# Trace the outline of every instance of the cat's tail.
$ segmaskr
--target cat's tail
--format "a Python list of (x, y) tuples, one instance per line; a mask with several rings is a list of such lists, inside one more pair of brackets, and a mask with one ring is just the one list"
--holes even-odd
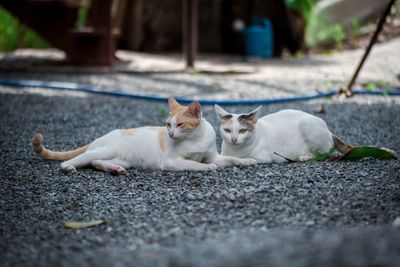
[(344, 154), (345, 154), (351, 150), (351, 149), (355, 147), (355, 146), (352, 145), (347, 143), (341, 139), (337, 136), (333, 134), (332, 135), (332, 136), (335, 148), (340, 152)]
[(43, 137), (41, 133), (37, 133), (33, 136), (32, 141), (32, 146), (34, 151), (43, 158), (45, 159), (60, 160), (68, 160), (81, 154), (86, 151), (89, 145), (86, 145), (74, 150), (66, 151), (62, 152), (56, 151), (52, 151), (45, 148), (42, 144)]

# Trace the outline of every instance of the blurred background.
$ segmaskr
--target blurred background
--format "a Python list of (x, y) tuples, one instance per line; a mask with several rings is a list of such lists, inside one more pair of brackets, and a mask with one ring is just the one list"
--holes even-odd
[[(175, 0), (47, 0), (0, 0), (0, 50), (7, 52), (22, 48), (57, 48), (66, 52), (67, 57), (71, 63), (87, 65), (113, 65), (114, 51), (120, 49), (140, 52), (159, 53), (181, 52), (185, 46), (185, 42), (194, 42), (195, 52), (252, 56), (263, 58), (301, 56), (306, 53), (340, 50), (366, 46), (370, 33), (374, 31), (377, 18), (381, 15), (388, 1), (361, 0)], [(397, 2), (378, 41), (382, 42), (400, 36), (399, 1)], [(185, 28), (189, 28), (188, 37), (185, 39)]]

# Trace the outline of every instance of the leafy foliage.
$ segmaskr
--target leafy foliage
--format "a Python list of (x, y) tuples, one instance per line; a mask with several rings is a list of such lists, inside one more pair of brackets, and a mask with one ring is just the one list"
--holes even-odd
[(289, 8), (298, 12), (303, 15), (303, 16), (307, 22), (309, 21), (312, 13), (312, 10), (314, 6), (318, 1), (319, 0), (285, 0), (286, 3)]
[(46, 41), (33, 31), (28, 28), (22, 24), (6, 10), (0, 7), (0, 51), (11, 51), (21, 47), (43, 48), (47, 48), (51, 46), (46, 42)]
[(314, 46), (318, 44), (336, 43), (341, 43), (345, 39), (346, 35), (343, 26), (339, 24), (335, 24), (333, 25), (327, 22), (327, 19), (323, 15), (317, 16), (313, 15), (311, 18), (307, 27), (306, 39), (307, 45)]
[[(285, 0), (287, 6), (291, 9), (299, 12), (303, 16), (306, 21), (307, 25), (306, 32), (306, 43), (311, 46), (314, 46), (318, 44), (331, 43), (339, 43), (343, 41), (345, 37), (345, 33), (343, 27), (339, 24), (334, 25), (330, 25), (325, 18), (321, 16), (317, 16), (313, 13), (313, 9), (316, 4), (319, 0)], [(360, 25), (354, 25), (356, 27)]]
[(87, 23), (88, 9), (84, 7), (78, 10), (78, 16), (76, 24), (77, 27), (80, 28), (85, 27)]

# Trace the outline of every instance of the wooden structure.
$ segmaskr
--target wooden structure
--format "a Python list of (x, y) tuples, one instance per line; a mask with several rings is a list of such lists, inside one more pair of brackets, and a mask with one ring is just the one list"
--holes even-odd
[(198, 5), (197, 0), (183, 0), (183, 49), (186, 61), (186, 69), (190, 69), (194, 68), (194, 64), (197, 54), (198, 32)]
[(284, 0), (221, 0), (217, 1), (211, 0), (130, 0), (127, 4), (126, 15), (119, 44), (125, 49), (129, 50), (162, 53), (166, 51), (179, 51), (183, 49), (187, 64), (190, 68), (197, 51), (209, 53), (221, 53), (244, 54), (244, 38), (240, 32), (233, 30), (232, 25), (235, 20), (240, 19), (247, 25), (251, 24), (254, 17), (267, 17), (272, 20), (274, 31), (274, 56), (279, 57), (285, 48), (294, 53), (302, 47), (305, 25), (305, 21), (300, 14), (287, 8)]
[[(124, 26), (122, 44), (125, 40), (125, 49), (153, 52), (177, 51), (183, 49), (187, 68), (193, 68), (198, 48), (202, 51), (222, 53), (243, 53), (244, 48), (243, 37), (232, 29), (232, 24), (235, 19), (243, 19), (248, 26), (254, 17), (268, 16), (273, 23), (274, 37), (274, 56), (280, 56), (284, 48), (288, 48), (290, 52), (294, 53), (302, 47), (305, 23), (300, 15), (287, 9), (284, 0), (260, 0), (256, 1), (238, 0), (203, 1), (193, 0), (176, 0), (172, 1), (156, 0), (26, 0), (0, 0), (0, 5), (7, 9), (24, 23), (32, 28), (42, 36), (53, 46), (65, 51), (69, 63), (77, 65), (112, 66), (116, 47), (116, 38), (120, 36), (122, 23)], [(87, 7), (88, 13), (86, 27), (77, 27), (78, 12), (83, 6), (76, 3), (92, 3)]]
[(62, 0), (0, 0), (0, 5), (7, 9), (24, 23), (28, 25), (45, 38), (51, 45), (64, 51), (70, 63), (78, 65), (112, 66), (115, 48), (115, 39), (119, 34), (118, 21), (113, 20), (113, 16), (121, 8), (115, 7), (115, 3), (121, 5), (126, 1), (100, 0), (96, 0), (88, 7), (87, 24), (83, 27), (77, 27), (78, 10), (83, 6), (70, 1)]

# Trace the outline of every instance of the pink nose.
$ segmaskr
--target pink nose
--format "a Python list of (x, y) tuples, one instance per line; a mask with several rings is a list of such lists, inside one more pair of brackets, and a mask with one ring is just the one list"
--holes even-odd
[(233, 144), (234, 142), (234, 145), (237, 141), (237, 137), (232, 137), (231, 140)]
[(174, 136), (174, 133), (172, 132), (168, 132), (169, 136), (172, 137)]

